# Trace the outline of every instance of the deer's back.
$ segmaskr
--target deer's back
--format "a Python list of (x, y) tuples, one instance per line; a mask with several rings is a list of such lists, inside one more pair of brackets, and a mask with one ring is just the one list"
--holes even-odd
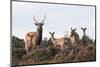
[(64, 38), (58, 38), (60, 39), (55, 39), (54, 43), (57, 45), (63, 45), (64, 43)]

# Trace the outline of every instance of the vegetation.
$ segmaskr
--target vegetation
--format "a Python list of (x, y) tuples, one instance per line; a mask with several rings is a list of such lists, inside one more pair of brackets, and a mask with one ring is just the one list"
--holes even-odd
[[(59, 63), (72, 62), (91, 61), (95, 61), (96, 59), (96, 51), (95, 42), (93, 42), (93, 40), (88, 37), (83, 37), (82, 40), (81, 39), (79, 45), (74, 47), (74, 49), (71, 45), (70, 47), (71, 43), (70, 42), (65, 45), (68, 45), (69, 48), (65, 48), (64, 50), (59, 49), (58, 47), (56, 48), (54, 47), (52, 42), (50, 38), (49, 40), (45, 39), (45, 40), (41, 42), (46, 42), (44, 43), (43, 44), (47, 43), (45, 44), (47, 44), (47, 46), (41, 47), (38, 49), (34, 49), (28, 53), (26, 53), (25, 49), (22, 47), (24, 47), (23, 44), (24, 44), (22, 39), (16, 38), (18, 37), (13, 36), (12, 39), (12, 47), (13, 45), (12, 52), (12, 64), (15, 65), (19, 65), (34, 64), (39, 64), (54, 63)], [(86, 44), (88, 45), (85, 45)], [(83, 46), (84, 45), (86, 46)]]
[(12, 38), (12, 47), (15, 48), (23, 48), (24, 46), (24, 40), (22, 39), (17, 38), (19, 37), (12, 36), (11, 40)]

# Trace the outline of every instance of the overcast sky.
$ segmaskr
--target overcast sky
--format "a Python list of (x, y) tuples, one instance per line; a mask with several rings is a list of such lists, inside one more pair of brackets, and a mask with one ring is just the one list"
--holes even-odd
[(49, 38), (50, 36), (48, 32), (53, 32), (54, 30), (55, 34), (55, 37), (60, 37), (64, 36), (66, 30), (68, 33), (68, 35), (70, 35), (71, 27), (73, 28), (77, 28), (76, 31), (79, 35), (81, 39), (82, 35), (83, 35), (83, 30), (82, 32), (81, 27), (87, 27), (86, 33), (90, 38), (95, 39), (95, 7), (91, 6), (84, 6), (68, 5), (52, 4), (35, 3), (19, 2), (12, 2), (12, 35), (16, 36), (20, 38), (23, 38), (24, 39), (25, 34), (28, 32), (36, 31), (36, 26), (33, 24), (35, 23), (32, 18), (32, 16), (35, 16), (38, 21), (41, 21), (44, 17), (44, 15), (46, 15), (46, 19), (44, 23), (45, 23), (43, 27), (43, 38), (45, 37)]

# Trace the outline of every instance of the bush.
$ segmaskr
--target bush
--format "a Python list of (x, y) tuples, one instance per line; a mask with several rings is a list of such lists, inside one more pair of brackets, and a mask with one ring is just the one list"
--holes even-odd
[(80, 51), (79, 52), (76, 56), (76, 59), (79, 61), (95, 61), (96, 59), (96, 50), (95, 45), (88, 45), (88, 46), (84, 48)]
[(12, 48), (12, 64), (14, 65), (18, 65), (20, 62), (22, 58), (26, 53), (25, 49), (19, 48)]
[(46, 60), (47, 60), (54, 56), (56, 52), (55, 49), (56, 48), (50, 47), (46, 48), (48, 49), (43, 49), (33, 50), (32, 52), (32, 56), (33, 60), (37, 61)]
[(70, 51), (67, 49), (63, 49), (65, 50), (59, 50), (59, 52), (58, 52), (50, 63), (61, 63), (65, 62), (66, 58), (68, 55)]
[(52, 46), (48, 46), (48, 52), (51, 58), (53, 56), (57, 53), (57, 50), (53, 47)]
[(25, 49), (19, 48), (12, 48), (12, 56), (14, 56), (19, 59), (21, 59), (23, 55), (27, 54), (26, 53)]
[(12, 61), (13, 65), (14, 65), (18, 64), (16, 65), (32, 64), (39, 64), (54, 63), (61, 63), (65, 62), (63, 63), (68, 62), (75, 62), (79, 61), (77, 62), (84, 61), (95, 61), (96, 59), (96, 51), (95, 51), (96, 49), (95, 44), (88, 44), (87, 46), (83, 47), (80, 45), (77, 46), (71, 49), (67, 48), (66, 48), (62, 50), (58, 48), (54, 48), (53, 46), (49, 46), (44, 48), (37, 49), (33, 49), (33, 50), (26, 54), (26, 53), (25, 49), (19, 48), (14, 49), (13, 47), (12, 54)]
[(24, 40), (14, 36), (12, 36), (12, 47), (15, 48), (23, 48), (24, 46)]
[(48, 53), (48, 51), (44, 50), (35, 50), (34, 52), (33, 50), (32, 56), (33, 60), (38, 61), (44, 60), (45, 58), (45, 60), (49, 58), (50, 57)]

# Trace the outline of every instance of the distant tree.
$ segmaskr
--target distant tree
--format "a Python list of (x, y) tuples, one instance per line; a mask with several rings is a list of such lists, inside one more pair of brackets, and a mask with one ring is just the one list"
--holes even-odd
[(47, 41), (47, 38), (45, 36), (44, 40)]
[(24, 46), (24, 40), (14, 36), (12, 36), (11, 40), (12, 38), (12, 47), (17, 48), (23, 48)]
[(68, 37), (68, 32), (66, 30), (64, 36), (65, 38)]

